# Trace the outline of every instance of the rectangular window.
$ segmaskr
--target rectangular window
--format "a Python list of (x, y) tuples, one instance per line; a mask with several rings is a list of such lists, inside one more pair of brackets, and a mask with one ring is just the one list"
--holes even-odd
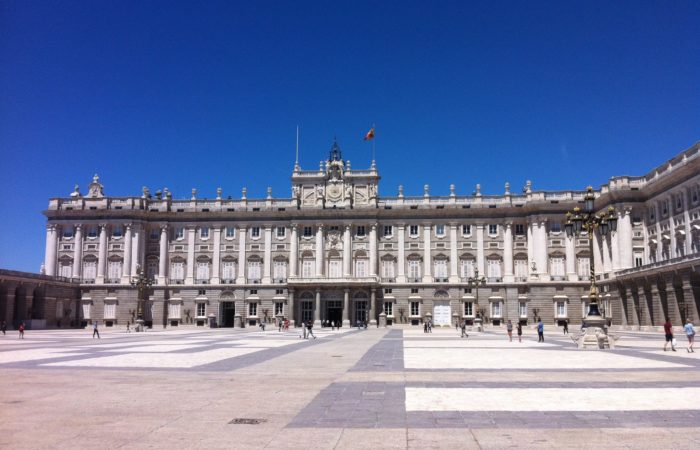
[(286, 280), (287, 266), (287, 265), (286, 261), (276, 261), (274, 262), (273, 273), (273, 278), (278, 281), (282, 280)]
[(96, 277), (96, 272), (97, 262), (95, 261), (85, 261), (83, 267), (83, 279), (88, 280), (94, 280)]
[(82, 306), (83, 318), (86, 319), (91, 319), (91, 304), (89, 303), (83, 303)]
[(561, 222), (557, 221), (553, 221), (550, 225), (550, 231), (553, 233), (560, 233), (561, 231)]
[(514, 274), (516, 278), (516, 281), (525, 281), (528, 276), (528, 267), (527, 260), (523, 259), (515, 259), (514, 262)]
[(523, 318), (527, 318), (528, 317), (528, 313), (527, 302), (523, 301), (522, 301), (520, 302), (519, 303), (519, 317)]
[(503, 302), (501, 301), (493, 301), (495, 302), (491, 302), (491, 317), (494, 318), (500, 318), (502, 315), (502, 306)]
[(108, 265), (108, 276), (109, 280), (114, 282), (118, 281), (121, 277), (122, 273), (122, 261), (110, 261)]
[(444, 236), (445, 234), (445, 228), (444, 224), (437, 224), (439, 225), (435, 225), (435, 232), (436, 236)]
[(394, 291), (390, 288), (385, 288), (384, 290), (384, 294), (390, 294)]
[(60, 265), (59, 272), (59, 276), (66, 278), (70, 278), (72, 275), (72, 263), (70, 262), (61, 262)]
[(639, 252), (635, 252), (634, 255), (635, 267), (639, 267), (643, 265), (643, 253)]
[(384, 302), (384, 311), (387, 316), (393, 316), (393, 302)]
[(332, 278), (339, 278), (342, 276), (341, 269), (341, 261), (336, 259), (329, 261), (329, 277)]
[(87, 235), (90, 238), (96, 238), (97, 236), (97, 227), (92, 226), (88, 228)]
[(357, 236), (364, 236), (366, 235), (365, 226), (358, 226), (356, 230), (357, 232), (356, 231)]
[(209, 268), (210, 266), (208, 262), (198, 262), (197, 264), (196, 279), (199, 281), (208, 281), (210, 277), (209, 274)]
[(175, 229), (175, 238), (179, 240), (184, 238), (184, 228), (182, 227), (178, 227), (176, 228)]
[(488, 262), (488, 277), (494, 281), (500, 280), (501, 276), (501, 260), (491, 259)]
[(588, 257), (582, 257), (578, 258), (578, 276), (583, 279), (588, 279), (590, 275), (590, 261)]
[(443, 279), (443, 280), (448, 278), (447, 269), (447, 261), (443, 259), (444, 260), (436, 260), (434, 263), (435, 277), (439, 279)]
[(417, 280), (421, 278), (421, 272), (420, 261), (416, 260), (409, 260), (409, 278), (413, 281)]
[(525, 229), (524, 224), (515, 224), (515, 234), (518, 235), (525, 235)]
[(302, 261), (302, 277), (305, 278), (310, 278), (314, 276), (314, 263), (316, 263), (312, 260), (306, 259)]
[(363, 259), (359, 259), (361, 260), (356, 260), (355, 267), (356, 268), (355, 272), (355, 276), (358, 277), (363, 277), (367, 276), (366, 273), (367, 261)]
[(419, 290), (416, 288), (411, 288), (411, 294), (418, 294)]
[(474, 266), (475, 268), (474, 260), (469, 259), (467, 260), (461, 260), (460, 269), (460, 274), (461, 278), (466, 278), (473, 277), (474, 275)]
[(116, 303), (114, 302), (105, 302), (104, 307), (104, 319), (116, 319)]
[(223, 262), (222, 273), (222, 278), (225, 280), (234, 280), (236, 276), (235, 267), (235, 262), (233, 261), (225, 261)]
[(257, 317), (257, 302), (251, 302), (253, 303), (249, 303), (249, 316), (252, 317)]
[(207, 227), (204, 227), (200, 228), (200, 238), (205, 239), (209, 238), (209, 230), (211, 230)]
[(158, 275), (158, 270), (159, 266), (158, 261), (152, 259), (147, 261), (147, 277), (152, 280)]
[(384, 226), (383, 231), (384, 237), (391, 237), (393, 234), (393, 226), (389, 225), (385, 225), (387, 226)]
[(563, 317), (563, 318), (567, 317), (567, 309), (566, 302), (564, 301), (557, 301), (556, 304), (556, 311), (557, 317)]
[(260, 228), (258, 227), (252, 227), (251, 230), (251, 237), (256, 238), (260, 237)]
[(386, 261), (382, 261), (382, 277), (385, 278), (393, 279), (395, 276), (395, 264), (393, 260), (384, 260)]
[(277, 227), (276, 230), (276, 234), (278, 238), (284, 238), (286, 234), (286, 228), (284, 227)]
[(489, 224), (489, 235), (497, 235), (498, 233), (498, 225), (496, 224)]
[(312, 227), (308, 226), (304, 226), (306, 227), (303, 227), (303, 236), (305, 237), (309, 237), (313, 236), (313, 231)]
[(149, 234), (150, 240), (155, 241), (159, 239), (160, 234), (160, 230), (157, 228), (151, 228)]
[(411, 304), (411, 316), (419, 316), (420, 314), (420, 303), (417, 301), (412, 301)]
[(63, 237), (67, 239), (72, 238), (73, 236), (73, 227), (64, 227), (63, 230)]
[(171, 279), (174, 280), (184, 280), (184, 262), (172, 262), (171, 267)]
[(469, 301), (465, 302), (464, 303), (464, 316), (474, 316), (473, 309), (473, 302)]
[(565, 273), (565, 262), (563, 257), (551, 257), (550, 260), (550, 269), (552, 277), (564, 277)]
[(121, 237), (123, 234), (123, 230), (121, 226), (114, 226), (112, 232), (112, 236), (115, 237)]
[(225, 232), (225, 237), (228, 238), (234, 238), (235, 236), (235, 228), (233, 227), (226, 227)]
[(283, 315), (283, 303), (281, 302), (275, 302), (275, 316), (279, 316)]
[(198, 302), (196, 305), (196, 316), (199, 317), (205, 317), (206, 315), (206, 303), (202, 302)]
[(168, 318), (171, 319), (180, 319), (181, 317), (181, 304), (179, 303), (170, 303), (168, 306)]
[(248, 266), (248, 279), (253, 280), (257, 280), (261, 279), (261, 262), (259, 261), (249, 261)]
[(410, 225), (409, 230), (409, 235), (414, 237), (418, 236), (418, 226), (416, 225)]

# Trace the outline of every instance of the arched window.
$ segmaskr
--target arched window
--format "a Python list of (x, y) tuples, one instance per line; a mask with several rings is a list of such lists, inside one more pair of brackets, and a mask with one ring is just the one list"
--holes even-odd
[(148, 278), (152, 280), (156, 278), (159, 274), (159, 258), (155, 256), (149, 256), (146, 262), (146, 273)]

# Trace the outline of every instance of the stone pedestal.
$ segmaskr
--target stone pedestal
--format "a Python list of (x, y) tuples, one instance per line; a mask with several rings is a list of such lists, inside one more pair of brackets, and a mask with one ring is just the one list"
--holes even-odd
[(474, 326), (476, 327), (476, 331), (481, 332), (483, 331), (483, 325), (482, 320), (481, 318), (478, 318), (474, 319)]
[(136, 323), (134, 330), (136, 332), (145, 332), (145, 327), (144, 320), (142, 319), (138, 319), (134, 322)]
[(234, 316), (234, 328), (242, 328), (243, 326), (242, 319), (241, 315), (236, 313)]
[(386, 315), (384, 311), (382, 311), (379, 316), (379, 321), (378, 326), (381, 327), (386, 328), (387, 326), (387, 320)]
[(579, 349), (591, 349), (595, 350), (602, 349), (614, 349), (615, 343), (615, 338), (608, 333), (606, 325), (606, 319), (599, 315), (589, 316), (584, 319), (585, 331), (577, 340), (577, 345)]

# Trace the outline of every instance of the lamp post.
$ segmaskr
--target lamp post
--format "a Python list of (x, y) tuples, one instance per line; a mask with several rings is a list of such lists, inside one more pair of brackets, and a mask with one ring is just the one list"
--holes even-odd
[(145, 275), (143, 269), (137, 264), (136, 273), (137, 271), (137, 276), (130, 281), (131, 285), (137, 288), (138, 298), (136, 316), (136, 324), (135, 331), (140, 332), (145, 331), (144, 324), (144, 311), (145, 303), (148, 298), (149, 290), (153, 284), (152, 280)]
[(596, 348), (602, 348), (606, 343), (613, 344), (608, 339), (605, 325), (606, 319), (601, 315), (599, 303), (599, 293), (595, 275), (595, 268), (593, 240), (595, 230), (599, 229), (601, 235), (605, 236), (617, 230), (617, 219), (611, 206), (606, 212), (597, 215), (594, 208), (595, 197), (592, 186), (588, 186), (584, 199), (584, 207), (582, 211), (579, 207), (574, 208), (573, 212), (567, 212), (566, 217), (565, 230), (568, 237), (573, 238), (580, 235), (582, 231), (587, 233), (590, 254), (589, 279), (590, 283), (588, 312), (584, 320), (586, 327), (586, 335), (579, 341), (579, 348), (585, 348), (594, 344)]
[(479, 287), (485, 285), (487, 281), (485, 277), (479, 277), (479, 271), (477, 267), (475, 270), (474, 277), (470, 277), (467, 279), (467, 283), (471, 288), (476, 288), (475, 305), (474, 310), (478, 312), (475, 322), (477, 322), (477, 329), (482, 332), (482, 319), (478, 309), (479, 303)]

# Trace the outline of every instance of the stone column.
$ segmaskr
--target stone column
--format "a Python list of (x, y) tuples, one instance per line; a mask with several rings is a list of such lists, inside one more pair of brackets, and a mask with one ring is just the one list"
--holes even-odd
[(397, 270), (397, 283), (406, 283), (405, 270), (405, 225), (401, 223), (398, 227), (398, 247)]
[(213, 228), (214, 235), (213, 239), (214, 245), (212, 266), (211, 283), (214, 284), (220, 284), (220, 275), (221, 247), (221, 225), (216, 224)]
[(600, 241), (597, 233), (592, 233), (593, 243), (593, 255), (591, 255), (591, 259), (590, 264), (594, 264), (595, 272), (596, 275), (603, 273), (603, 259), (601, 250), (600, 245)]
[(244, 226), (238, 228), (239, 238), (238, 261), (238, 275), (236, 283), (241, 285), (246, 283), (245, 275), (246, 261), (246, 238), (247, 228)]
[(76, 279), (80, 279), (82, 274), (82, 256), (83, 246), (82, 225), (77, 223), (75, 232), (74, 243), (73, 265), (72, 270), (72, 277)]
[(46, 248), (45, 253), (45, 262), (44, 266), (46, 275), (52, 276), (56, 276), (57, 250), (57, 227), (53, 224), (49, 224), (47, 227)]
[(351, 238), (352, 228), (351, 224), (346, 224), (345, 226), (343, 238), (343, 275), (347, 278), (351, 277), (352, 273), (351, 263), (352, 261), (352, 255)]
[(621, 254), (619, 246), (620, 246), (620, 236), (621, 232), (619, 231), (614, 233), (610, 232), (608, 234), (608, 238), (610, 242), (611, 258), (611, 271), (618, 271), (621, 267)]
[(538, 221), (537, 234), (537, 238), (535, 250), (537, 254), (537, 267), (541, 280), (547, 281), (551, 278), (548, 269), (548, 248), (547, 241), (546, 220), (541, 219)]
[(347, 288), (345, 289), (344, 290), (344, 296), (343, 311), (342, 316), (343, 326), (348, 326), (350, 325), (349, 318), (349, 289)]
[(264, 231), (265, 236), (264, 249), (263, 274), (262, 283), (267, 284), (272, 283), (271, 271), (272, 263), (271, 258), (272, 236), (272, 228), (270, 225), (266, 225)]
[(187, 261), (186, 276), (185, 285), (194, 285), (194, 270), (195, 260), (194, 256), (195, 252), (195, 233), (196, 231), (194, 226), (187, 229), (188, 239)]
[(377, 262), (378, 258), (377, 241), (377, 224), (373, 222), (370, 226), (369, 248), (370, 252), (369, 257), (369, 276), (377, 276)]
[[(685, 255), (691, 254), (693, 252), (692, 247), (692, 233), (690, 215), (690, 200), (687, 189), (683, 191), (684, 199), (684, 209), (683, 216), (684, 214), (685, 237), (684, 241), (685, 247)], [(697, 319), (697, 314), (692, 318)]]
[(321, 323), (320, 320), (321, 298), (321, 293), (320, 289), (317, 289), (316, 292), (315, 300), (314, 317), (314, 325), (319, 327)]
[(104, 283), (105, 279), (106, 256), (107, 254), (107, 235), (106, 224), (100, 224), (98, 259), (96, 283), (99, 284)]
[(140, 255), (140, 251), (143, 246), (141, 245), (142, 229), (140, 225), (134, 224), (132, 227), (132, 240), (131, 247), (132, 245), (131, 268), (131, 274), (137, 274), (137, 268), (141, 261)]
[(476, 224), (477, 249), (477, 267), (479, 271), (480, 277), (486, 275), (485, 266), (484, 241), (484, 232), (485, 224)]
[(376, 289), (371, 289), (370, 296), (370, 307), (369, 314), (370, 318), (369, 323), (371, 325), (375, 325), (375, 327), (377, 323), (376, 316)]
[(610, 247), (608, 243), (609, 241), (609, 235), (605, 236), (601, 235), (602, 249), (602, 253), (603, 265), (601, 273), (607, 273), (611, 272), (611, 262)]
[(681, 321), (680, 302), (681, 304), (683, 299), (679, 300), (675, 289), (673, 283), (673, 277), (665, 277), (664, 279), (666, 286), (666, 291), (668, 310), (668, 315), (674, 325), (683, 325)]
[(424, 253), (423, 282), (429, 283), (433, 282), (432, 275), (431, 239), (431, 233), (432, 227), (427, 223), (424, 227)]
[(164, 223), (161, 227), (160, 241), (159, 256), (159, 265), (158, 280), (158, 284), (162, 285), (166, 284), (167, 277), (168, 259), (168, 225)]
[(504, 275), (503, 282), (514, 282), (513, 261), (513, 247), (512, 226), (512, 222), (509, 221), (504, 224), (504, 253), (503, 251), (504, 259)]
[(578, 281), (578, 276), (576, 272), (575, 249), (575, 244), (577, 236), (567, 237), (566, 235), (565, 240), (565, 252), (566, 276), (568, 281)]
[(289, 288), (288, 293), (287, 318), (289, 321), (289, 325), (293, 327), (295, 323), (294, 318), (294, 290)]
[(132, 225), (129, 223), (125, 224), (124, 245), (124, 257), (123, 264), (122, 283), (129, 283), (131, 276), (132, 245)]
[(664, 306), (661, 300), (661, 297), (656, 280), (655, 279), (650, 281), (650, 288), (651, 300), (653, 312), (653, 326), (660, 326), (665, 322), (665, 318), (668, 313), (664, 308)]
[[(536, 274), (537, 272), (532, 270), (532, 262), (536, 263), (536, 259), (534, 251), (534, 235), (533, 230), (534, 224), (531, 220), (527, 224), (527, 246), (528, 262), (527, 267), (531, 277), (536, 279), (537, 275)], [(538, 270), (541, 268), (537, 267), (535, 268)]]
[(322, 277), (324, 272), (323, 270), (324, 258), (324, 249), (323, 228), (323, 224), (317, 224), (316, 240), (315, 251), (315, 277)]
[[(699, 311), (698, 310), (697, 304), (695, 301), (694, 290), (692, 282), (690, 278), (690, 272), (686, 272), (681, 274), (682, 280), (682, 289), (684, 300), (684, 308), (688, 305), (683, 315), (685, 319), (690, 318), (696, 323), (698, 318)], [(686, 235), (686, 240), (690, 238)]]
[(450, 223), (450, 264), (449, 283), (455, 283), (459, 282), (458, 261), (457, 236), (457, 224), (453, 223)]
[(675, 227), (674, 220), (674, 216), (675, 206), (672, 194), (669, 198), (669, 224), (670, 246), (670, 250), (669, 259), (677, 258), (677, 243)]
[(656, 249), (656, 262), (659, 262), (663, 260), (663, 252), (662, 254), (663, 246), (663, 239), (661, 230), (660, 219), (660, 212), (661, 210), (657, 201), (656, 216), (656, 227), (655, 225), (656, 231), (657, 242)]
[(291, 231), (290, 254), (290, 277), (298, 277), (298, 225), (294, 222), (291, 226)]
[(647, 301), (646, 294), (643, 283), (642, 284), (637, 285), (637, 293), (639, 302), (640, 310), (640, 325), (653, 325), (651, 317), (651, 312)]
[(620, 269), (626, 269), (634, 267), (633, 242), (633, 233), (631, 221), (631, 209), (623, 209), (619, 216), (618, 230), (620, 230), (620, 234), (618, 237), (618, 242), (620, 257)]

